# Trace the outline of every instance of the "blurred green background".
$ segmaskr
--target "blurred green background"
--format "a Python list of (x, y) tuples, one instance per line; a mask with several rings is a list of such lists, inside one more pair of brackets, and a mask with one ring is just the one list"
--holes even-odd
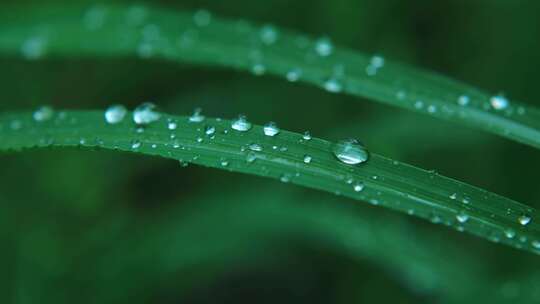
[[(486, 301), (493, 303), (540, 302), (539, 257), (406, 216), (347, 199), (269, 180), (192, 166), (183, 169), (176, 161), (104, 151), (61, 150), (2, 154), (0, 171), (1, 303), (230, 303), (247, 302), (270, 303), (462, 303)], [(141, 61), (136, 58), (28, 61), (0, 57), (0, 111), (31, 109), (43, 104), (72, 109), (101, 109), (114, 102), (132, 106), (151, 99), (167, 112), (185, 115), (200, 106), (208, 116), (233, 117), (242, 112), (258, 124), (274, 120), (284, 129), (301, 132), (309, 129), (314, 136), (335, 140), (350, 136), (360, 138), (373, 152), (440, 173), (539, 208), (540, 191), (535, 168), (540, 168), (540, 154), (535, 149), (474, 130), (348, 96), (332, 95), (312, 87), (268, 77), (257, 77), (228, 70), (155, 61)], [(504, 92), (508, 97), (539, 107), (538, 70), (540, 63), (540, 2), (532, 0), (420, 0), (246, 1), (138, 1), (175, 10), (207, 9), (219, 16), (271, 24), (315, 35), (329, 35), (336, 44), (417, 66), (463, 81), (493, 93)], [(31, 5), (32, 1), (4, 0), (2, 5)]]

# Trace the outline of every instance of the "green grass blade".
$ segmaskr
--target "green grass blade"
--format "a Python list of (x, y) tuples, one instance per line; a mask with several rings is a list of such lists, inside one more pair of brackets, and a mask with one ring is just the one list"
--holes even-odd
[[(366, 72), (372, 61), (370, 57), (348, 49), (334, 47), (329, 56), (319, 56), (315, 49), (315, 41), (307, 37), (276, 29), (274, 37), (262, 28), (253, 26), (248, 23), (215, 18), (200, 12), (196, 15), (153, 8), (113, 6), (97, 6), (87, 9), (51, 6), (43, 8), (5, 9), (0, 18), (0, 52), (7, 54), (21, 54), (30, 59), (37, 59), (48, 55), (77, 57), (86, 56), (138, 56), (142, 58), (155, 58), (213, 66), (221, 66), (250, 71), (257, 75), (266, 73), (304, 82), (336, 92), (344, 92), (435, 117), (478, 128), (540, 149), (540, 111), (533, 107), (511, 101), (508, 107), (497, 111), (490, 103), (490, 95), (472, 87), (438, 75), (386, 61), (374, 76)], [(467, 96), (470, 100), (465, 107), (458, 103), (459, 96)]]
[[(272, 178), (341, 195), (403, 212), (456, 228), (493, 241), (499, 242), (536, 253), (540, 252), (540, 224), (536, 222), (540, 215), (534, 209), (490, 192), (441, 176), (434, 172), (427, 171), (374, 154), (367, 163), (360, 166), (345, 165), (337, 160), (332, 152), (333, 143), (320, 139), (304, 140), (300, 134), (284, 131), (274, 137), (265, 136), (261, 126), (254, 126), (249, 132), (238, 132), (230, 128), (231, 121), (219, 119), (207, 119), (202, 123), (191, 123), (186, 117), (164, 115), (161, 119), (144, 130), (139, 128), (127, 118), (121, 124), (109, 125), (104, 121), (103, 112), (91, 111), (69, 111), (59, 113), (51, 120), (40, 122), (34, 120), (31, 113), (10, 113), (0, 116), (0, 150), (17, 150), (36, 147), (95, 147), (160, 156), (211, 167)], [(215, 138), (205, 135), (205, 126), (211, 126), (216, 129)], [(178, 128), (172, 131), (166, 127), (169, 119), (177, 122)], [(248, 148), (253, 142), (261, 146), (263, 151), (253, 151)], [(360, 182), (366, 186), (363, 191), (355, 191), (353, 185)], [(526, 225), (521, 225), (519, 219), (525, 216), (533, 220)], [(303, 162), (305, 154), (313, 157), (310, 163)], [(133, 148), (134, 142), (141, 143)]]

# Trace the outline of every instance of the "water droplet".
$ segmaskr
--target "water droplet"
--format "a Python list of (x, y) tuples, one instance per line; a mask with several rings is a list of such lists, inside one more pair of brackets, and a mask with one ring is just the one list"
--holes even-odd
[(54, 116), (54, 110), (52, 107), (48, 106), (40, 106), (33, 114), (33, 119), (38, 122), (41, 122), (49, 120)]
[(459, 212), (456, 216), (457, 221), (461, 223), (464, 223), (468, 221), (469, 217), (466, 213), (462, 212), (460, 214)]
[(514, 238), (516, 233), (515, 232), (513, 229), (506, 229), (504, 232), (505, 236), (510, 239)]
[(526, 215), (522, 215), (518, 217), (518, 221), (521, 225), (525, 226), (527, 225), (531, 222), (532, 218)]
[(21, 48), (21, 52), (23, 57), (28, 60), (34, 60), (42, 58), (45, 55), (47, 43), (46, 39), (42, 37), (36, 36), (37, 37), (32, 37), (28, 39), (22, 44)]
[(222, 160), (224, 161), (220, 161), (222, 162), (220, 163), (222, 167), (227, 167), (229, 164), (229, 162), (225, 160)]
[(333, 45), (330, 39), (326, 37), (322, 37), (322, 38), (317, 39), (315, 43), (315, 50), (318, 55), (322, 57), (326, 57), (332, 54), (333, 50)]
[(277, 123), (272, 122), (268, 122), (263, 128), (263, 131), (266, 136), (270, 136), (272, 137), (276, 135), (280, 132), (280, 130), (276, 124)]
[(289, 70), (286, 75), (286, 79), (291, 82), (295, 82), (298, 81), (302, 74), (302, 72), (300, 69), (296, 68)]
[(457, 197), (457, 193), (454, 193), (449, 196), (451, 198), (449, 199), (455, 200)]
[(464, 106), (468, 105), (470, 101), (470, 100), (469, 96), (465, 95), (462, 95), (458, 97), (457, 102), (459, 105)]
[(248, 163), (252, 163), (253, 162), (257, 159), (257, 155), (255, 153), (251, 152), (249, 152), (246, 156), (246, 160)]
[(204, 139), (202, 137), (198, 137), (196, 140), (197, 143), (202, 143)]
[(407, 93), (405, 91), (401, 90), (400, 90), (396, 92), (396, 98), (399, 100), (403, 100), (407, 97)]
[(254, 75), (259, 76), (265, 74), (266, 70), (266, 67), (261, 63), (257, 63), (252, 66), (251, 70)]
[(312, 139), (312, 137), (309, 131), (305, 131), (302, 137), (304, 140), (308, 141)]
[(263, 43), (267, 45), (271, 45), (275, 43), (277, 40), (279, 35), (277, 30), (274, 26), (270, 25), (266, 25), (261, 28), (260, 33), (260, 38)]
[(303, 159), (303, 162), (307, 164), (311, 163), (312, 159), (312, 157), (308, 155), (305, 155)]
[(414, 103), (414, 107), (417, 109), (422, 109), (424, 105), (423, 101), (419, 100), (418, 100)]
[(200, 108), (196, 108), (193, 113), (189, 118), (189, 122), (197, 123), (201, 122), (205, 120), (205, 116), (202, 115), (202, 109)]
[(212, 17), (211, 13), (209, 11), (202, 9), (197, 11), (196, 11), (193, 16), (193, 20), (196, 26), (202, 27), (207, 26), (210, 24)]
[(338, 93), (342, 91), (343, 87), (341, 83), (340, 83), (338, 79), (332, 77), (326, 80), (323, 85), (325, 90), (332, 93)]
[(369, 153), (367, 149), (358, 141), (354, 139), (349, 139), (347, 140), (343, 140), (335, 144), (333, 151), (334, 155), (343, 163), (353, 165), (362, 163), (367, 161), (369, 157)]
[(428, 112), (432, 114), (438, 111), (437, 110), (437, 109), (435, 105), (429, 105), (427, 109)]
[(258, 144), (254, 143), (253, 143), (249, 145), (249, 149), (253, 151), (257, 151), (259, 152), (263, 150), (262, 146)]
[(156, 121), (160, 119), (161, 115), (160, 113), (156, 112), (156, 105), (152, 103), (148, 102), (146, 102), (136, 107), (133, 113), (133, 121), (138, 125), (146, 125)]
[(209, 136), (210, 136), (214, 135), (216, 130), (215, 127), (211, 126), (206, 126), (205, 129), (205, 134)]
[(383, 67), (385, 63), (385, 59), (382, 56), (376, 55), (372, 57), (370, 61), (370, 65), (378, 69)]
[(356, 183), (353, 187), (354, 191), (357, 192), (361, 192), (364, 188), (365, 187), (364, 184), (359, 182), (360, 183)]
[(232, 122), (231, 127), (233, 129), (237, 131), (243, 132), (248, 131), (250, 130), (252, 126), (251, 124), (244, 115), (240, 115), (237, 119)]
[(531, 245), (536, 249), (540, 249), (540, 241), (536, 240), (535, 240), (531, 242)]
[(132, 143), (131, 148), (133, 149), (137, 149), (141, 147), (142, 143), (138, 140), (134, 140)]
[(176, 130), (178, 126), (176, 122), (173, 121), (169, 121), (167, 125), (167, 128), (170, 130)]
[(105, 119), (107, 123), (112, 124), (116, 124), (121, 122), (125, 117), (127, 113), (127, 110), (125, 106), (117, 104), (108, 107), (105, 112)]
[(286, 183), (290, 182), (291, 176), (288, 174), (282, 174), (280, 178), (280, 181), (284, 183)]
[(507, 98), (501, 94), (497, 94), (499, 95), (492, 96), (490, 99), (490, 103), (492, 107), (496, 110), (502, 110), (506, 109), (509, 105), (509, 102)]

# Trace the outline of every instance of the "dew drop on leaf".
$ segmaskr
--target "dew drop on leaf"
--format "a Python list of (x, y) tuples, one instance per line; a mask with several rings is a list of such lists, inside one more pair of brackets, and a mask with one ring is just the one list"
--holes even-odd
[(251, 124), (244, 115), (240, 115), (238, 118), (231, 123), (231, 128), (237, 131), (244, 132), (248, 131), (250, 130), (252, 126)]
[(109, 106), (106, 110), (104, 115), (106, 122), (109, 124), (116, 124), (121, 122), (125, 117), (127, 113), (127, 110), (125, 106), (117, 104)]
[(28, 60), (34, 60), (42, 58), (45, 55), (47, 43), (46, 39), (42, 37), (36, 36), (37, 37), (32, 37), (23, 42), (21, 48), (21, 52), (23, 57)]
[(172, 130), (176, 130), (178, 126), (176, 122), (172, 121), (169, 121), (167, 124), (167, 128), (172, 131)]
[(253, 143), (249, 145), (249, 149), (253, 151), (257, 151), (259, 152), (263, 150), (262, 146), (258, 144), (254, 143)]
[(335, 78), (330, 78), (326, 80), (323, 85), (325, 90), (331, 93), (338, 93), (342, 91), (343, 89), (343, 87), (339, 80)]
[(460, 223), (464, 223), (468, 221), (469, 217), (466, 213), (462, 212), (461, 212), (456, 215), (457, 222), (458, 221)]
[(261, 28), (260, 33), (260, 38), (262, 42), (263, 43), (267, 45), (271, 45), (275, 43), (279, 37), (277, 29), (274, 26), (270, 25), (265, 25)]
[(308, 141), (312, 139), (312, 137), (309, 131), (305, 131), (302, 137), (304, 140)]
[(506, 229), (504, 232), (505, 236), (510, 239), (514, 238), (516, 233), (515, 232), (513, 229)]
[(160, 119), (161, 115), (161, 114), (156, 111), (156, 105), (150, 102), (146, 102), (136, 107), (133, 113), (133, 121), (138, 125), (146, 125), (156, 121)]
[(266, 136), (268, 136), (272, 137), (278, 134), (279, 134), (280, 130), (276, 124), (277, 123), (272, 122), (268, 122), (263, 128), (263, 131)]
[(42, 106), (35, 110), (33, 114), (33, 119), (38, 122), (41, 122), (49, 120), (54, 116), (54, 110), (52, 107), (48, 106)]
[(465, 95), (462, 95), (458, 97), (457, 102), (460, 106), (465, 106), (469, 104), (470, 100), (469, 96)]
[(290, 70), (286, 73), (286, 79), (290, 82), (294, 82), (298, 81), (302, 74), (302, 72), (301, 70), (297, 68), (294, 68)]
[(197, 123), (201, 122), (205, 120), (205, 116), (202, 115), (202, 109), (200, 108), (195, 108), (193, 114), (188, 118), (189, 122)]
[(531, 217), (530, 217), (526, 215), (522, 215), (518, 217), (518, 221), (521, 225), (525, 226), (528, 225), (531, 221)]
[(496, 110), (502, 110), (506, 109), (509, 105), (509, 102), (507, 98), (501, 94), (497, 94), (499, 95), (492, 96), (490, 99), (490, 103), (492, 107)]
[(212, 17), (211, 13), (209, 11), (202, 9), (197, 11), (196, 11), (193, 16), (193, 20), (196, 26), (202, 27), (207, 26), (211, 23)]
[(307, 164), (311, 163), (312, 159), (312, 157), (308, 155), (305, 155), (303, 159), (303, 162)]
[(132, 149), (136, 149), (140, 148), (142, 144), (141, 143), (139, 140), (135, 140), (133, 141), (132, 142), (131, 147)]
[(333, 149), (334, 154), (338, 160), (346, 164), (354, 165), (366, 162), (369, 158), (369, 154), (368, 150), (364, 147), (362, 143), (355, 139), (349, 139), (347, 140), (343, 140), (336, 143)]
[(210, 136), (214, 135), (216, 130), (215, 127), (211, 126), (206, 126), (205, 129), (205, 134), (209, 136)]
[(361, 192), (364, 188), (365, 187), (364, 184), (359, 182), (360, 183), (356, 183), (353, 187), (354, 191), (357, 192)]
[(331, 55), (333, 51), (333, 45), (330, 39), (326, 37), (322, 37), (322, 38), (317, 39), (315, 43), (315, 51), (318, 55), (322, 57), (326, 57)]

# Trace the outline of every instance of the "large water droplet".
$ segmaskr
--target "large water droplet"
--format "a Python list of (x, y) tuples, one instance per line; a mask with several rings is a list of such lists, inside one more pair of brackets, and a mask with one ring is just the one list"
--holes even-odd
[(305, 131), (302, 137), (304, 140), (308, 141), (312, 139), (312, 137), (309, 131)]
[(38, 122), (46, 121), (51, 119), (54, 115), (54, 110), (52, 107), (48, 106), (40, 106), (33, 114), (33, 119)]
[(266, 136), (270, 136), (272, 137), (278, 134), (279, 134), (280, 130), (276, 124), (277, 123), (272, 122), (268, 122), (263, 128), (263, 131)]
[(105, 119), (107, 123), (112, 124), (116, 124), (121, 122), (125, 117), (127, 113), (127, 110), (125, 106), (117, 104), (108, 107), (105, 112)]
[(532, 218), (526, 215), (522, 215), (518, 217), (518, 221), (521, 225), (525, 226), (527, 225), (531, 222)]
[(326, 37), (322, 37), (322, 38), (317, 39), (315, 43), (315, 50), (318, 55), (322, 57), (326, 57), (332, 54), (333, 50), (333, 45), (330, 39)]
[(252, 126), (251, 124), (244, 115), (240, 115), (237, 119), (232, 122), (231, 127), (233, 129), (237, 131), (243, 132), (248, 131), (250, 130)]
[(200, 108), (196, 108), (193, 113), (189, 118), (189, 122), (197, 123), (201, 122), (205, 120), (205, 116), (202, 115), (202, 109)]
[(148, 102), (146, 102), (136, 107), (133, 113), (133, 120), (136, 124), (141, 125), (146, 125), (156, 121), (160, 119), (161, 115), (161, 114), (156, 111), (156, 105), (152, 103)]
[(497, 94), (499, 95), (492, 96), (490, 99), (490, 103), (492, 107), (496, 110), (502, 110), (506, 109), (509, 105), (509, 102), (507, 98), (501, 94)]
[(343, 163), (353, 165), (362, 163), (367, 161), (369, 157), (369, 153), (367, 149), (360, 142), (355, 139), (349, 139), (340, 141), (334, 146), (333, 152), (336, 157)]

